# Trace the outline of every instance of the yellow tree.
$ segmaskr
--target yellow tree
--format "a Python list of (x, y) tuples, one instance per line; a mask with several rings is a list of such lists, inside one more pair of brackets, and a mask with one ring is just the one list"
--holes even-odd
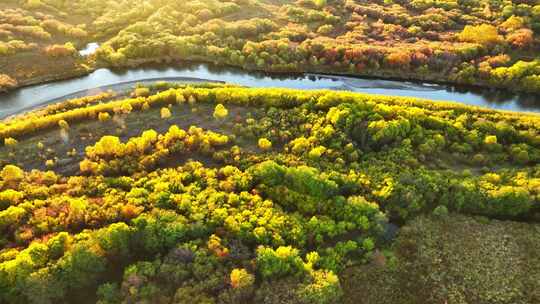
[(496, 27), (486, 24), (475, 26), (467, 25), (463, 30), (458, 36), (459, 40), (463, 42), (467, 42), (476, 43), (486, 46), (492, 46), (502, 41), (501, 37), (498, 32)]
[(213, 117), (217, 119), (223, 119), (228, 116), (228, 111), (223, 104), (218, 104), (215, 108), (214, 112)]
[(9, 182), (14, 182), (22, 180), (24, 177), (24, 171), (18, 167), (13, 165), (6, 165), (2, 170), (0, 174), (0, 175), (4, 181)]

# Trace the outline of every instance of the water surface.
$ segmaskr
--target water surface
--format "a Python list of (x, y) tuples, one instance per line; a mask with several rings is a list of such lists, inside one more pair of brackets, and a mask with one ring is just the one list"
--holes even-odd
[(95, 43), (88, 43), (83, 49), (79, 50), (79, 54), (82, 56), (87, 56), (91, 55), (95, 53), (99, 47), (99, 44), (94, 42)]
[(450, 101), (496, 109), (519, 111), (540, 112), (540, 97), (532, 95), (522, 96), (499, 90), (488, 90), (469, 87), (400, 81), (308, 74), (285, 74), (281, 75), (246, 71), (241, 69), (229, 67), (218, 67), (207, 64), (185, 64), (180, 66), (153, 67), (144, 67), (122, 70), (99, 69), (83, 77), (21, 88), (10, 93), (0, 95), (0, 118), (4, 118), (10, 115), (44, 104), (60, 101), (63, 97), (76, 93), (81, 96), (100, 93), (105, 90), (107, 86), (138, 81), (163, 79), (174, 80), (201, 80), (226, 82), (253, 87), (281, 87), (299, 89), (330, 89), (388, 95), (414, 97), (443, 101)]

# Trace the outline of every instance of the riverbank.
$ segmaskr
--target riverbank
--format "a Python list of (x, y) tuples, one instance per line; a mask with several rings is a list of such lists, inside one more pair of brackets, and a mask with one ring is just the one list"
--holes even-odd
[(73, 99), (94, 95), (101, 92), (106, 92), (110, 91), (115, 93), (115, 98), (122, 97), (128, 97), (136, 85), (142, 85), (144, 86), (153, 84), (162, 81), (167, 82), (190, 83), (203, 83), (207, 82), (224, 83), (219, 81), (210, 81), (206, 79), (182, 77), (170, 77), (166, 78), (154, 78), (131, 81), (124, 82), (92, 88), (75, 92), (37, 104), (21, 109), (16, 112), (12, 112), (7, 114), (0, 112), (0, 120), (4, 119), (31, 111), (39, 110), (41, 108), (54, 103), (66, 101)]
[(89, 74), (96, 69), (89, 69), (87, 70), (80, 70), (66, 71), (66, 72), (53, 75), (42, 76), (20, 81), (18, 83), (19, 85), (3, 93), (8, 93), (15, 90), (26, 87), (34, 85), (45, 84), (58, 81), (71, 79), (84, 76)]
[(514, 86), (507, 86), (492, 84), (485, 81), (480, 81), (473, 84), (456, 80), (452, 80), (447, 77), (448, 73), (431, 73), (427, 74), (400, 71), (396, 69), (390, 70), (386, 69), (368, 70), (361, 72), (350, 72), (343, 70), (337, 71), (333, 68), (325, 66), (314, 67), (307, 64), (302, 71), (292, 70), (270, 70), (247, 65), (237, 65), (229, 63), (217, 63), (202, 56), (191, 56), (183, 59), (168, 57), (163, 57), (143, 59), (129, 60), (124, 64), (115, 66), (102, 63), (95, 64), (93, 59), (86, 62), (84, 71), (79, 69), (55, 74), (27, 79), (18, 80), (18, 84), (3, 93), (6, 93), (30, 86), (72, 79), (90, 74), (99, 69), (109, 69), (115, 71), (122, 71), (131, 69), (151, 66), (155, 65), (160, 66), (165, 65), (173, 67), (181, 67), (187, 64), (211, 64), (217, 67), (240, 69), (249, 72), (255, 72), (270, 76), (291, 75), (301, 76), (306, 75), (313, 75), (323, 77), (331, 77), (335, 78), (348, 77), (358, 79), (381, 80), (407, 82), (454, 87), (460, 87), (478, 90), (501, 91), (516, 94), (524, 94), (527, 93)]
[(318, 75), (325, 77), (346, 77), (370, 79), (419, 83), (423, 83), (427, 82), (434, 85), (453, 86), (462, 86), (471, 88), (491, 90), (503, 90), (518, 94), (524, 92), (516, 87), (506, 87), (502, 85), (491, 84), (485, 81), (479, 81), (473, 84), (447, 78), (448, 71), (440, 73), (418, 73), (415, 71), (406, 72), (395, 69), (367, 69), (361, 72), (351, 72), (344, 70), (340, 70), (336, 71), (336, 67), (304, 65), (302, 70), (276, 70), (261, 68), (251, 65), (239, 65), (228, 62), (218, 62), (210, 60), (203, 56), (191, 56), (187, 58), (162, 57), (142, 59), (133, 59), (127, 60), (125, 64), (117, 66), (113, 66), (102, 63), (98, 65), (100, 68), (121, 69), (135, 68), (154, 64), (181, 65), (187, 63), (201, 63), (212, 64), (216, 66), (229, 67), (240, 69), (247, 71), (258, 72), (271, 75), (307, 75), (311, 74)]
[(440, 84), (409, 82), (371, 78), (362, 78), (321, 74), (275, 73), (268, 73), (260, 71), (248, 71), (238, 68), (202, 63), (176, 62), (172, 64), (146, 64), (138, 63), (137, 67), (126, 69), (100, 69), (92, 68), (93, 72), (83, 76), (42, 84), (25, 87), (7, 94), (0, 95), (0, 116), (5, 117), (38, 106), (61, 100), (67, 96), (80, 92), (98, 93), (103, 92), (102, 88), (111, 85), (144, 81), (196, 79), (215, 82), (225, 82), (250, 87), (279, 87), (299, 89), (326, 89), (376, 94), (390, 96), (412, 97), (440, 101), (452, 101), (477, 106), (501, 110), (527, 112), (540, 112), (540, 105), (534, 96), (521, 96), (502, 91), (492, 90), (485, 90), (467, 86), (447, 86)]

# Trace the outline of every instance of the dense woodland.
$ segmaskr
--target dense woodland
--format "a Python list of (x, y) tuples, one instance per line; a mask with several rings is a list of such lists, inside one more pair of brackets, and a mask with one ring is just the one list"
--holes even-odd
[[(540, 115), (505, 112), (444, 102), (333, 91), (247, 88), (230, 84), (157, 82), (118, 92), (111, 91), (52, 104), (0, 121), (0, 303), (87, 303), (110, 304), (124, 303), (405, 304), (531, 304), (540, 302)], [(83, 75), (102, 67), (121, 69), (149, 64), (176, 65), (185, 62), (206, 62), (268, 72), (312, 72), (468, 84), (524, 93), (540, 93), (540, 0), (233, 0), (0, 0), (0, 93), (22, 86)], [(95, 53), (83, 57), (79, 51), (92, 41), (100, 45)]]
[[(136, 66), (145, 63), (189, 61), (204, 61), (274, 72), (301, 72), (308, 71), (437, 81), (507, 88), (515, 91), (540, 92), (540, 70), (538, 36), (540, 29), (540, 2), (536, 0), (453, 0), (443, 1), (421, 0), (410, 1), (392, 0), (355, 1), (349, 0), (300, 0), (296, 1), (252, 0), (219, 1), (215, 0), (118, 0), (5, 0), (0, 5), (0, 88), (7, 89), (20, 85), (79, 75), (100, 66), (115, 67)], [(102, 46), (94, 57), (81, 59), (77, 51), (87, 42), (99, 42)]]
[[(342, 303), (355, 298), (370, 286), (381, 291), (368, 291), (357, 303), (408, 303), (405, 297), (378, 299), (393, 285), (394, 292), (413, 293), (418, 303), (433, 303), (454, 298), (449, 303), (535, 303), (539, 299), (538, 243), (535, 239), (540, 218), (540, 121), (538, 116), (487, 110), (454, 104), (434, 103), (421, 100), (321, 91), (300, 91), (280, 89), (251, 89), (217, 85), (186, 86), (161, 83), (148, 88), (139, 87), (129, 96), (111, 97), (111, 93), (64, 102), (7, 120), (0, 125), (2, 170), (0, 176), (0, 301), (7, 303), (55, 303), (85, 301), (103, 303)], [(462, 231), (461, 251), (446, 249), (453, 260), (439, 266), (440, 244), (454, 245), (444, 231)], [(416, 281), (433, 287), (424, 294), (416, 291), (407, 278), (428, 271), (443, 273), (454, 264), (459, 265), (444, 277), (425, 276)], [(530, 222), (501, 234), (496, 220)], [(508, 290), (499, 293), (491, 275), (508, 275)], [(507, 258), (527, 266), (502, 274)], [(466, 266), (489, 258), (490, 266), (476, 276), (477, 266)], [(405, 225), (394, 247), (395, 227)], [(508, 232), (522, 240), (499, 241)], [(371, 279), (383, 270), (393, 274)], [(389, 277), (402, 283), (388, 286)], [(523, 250), (505, 252), (519, 244)], [(362, 266), (382, 264), (368, 271)], [(470, 217), (452, 220), (457, 213)], [(73, 171), (65, 171), (70, 164), (75, 164)], [(196, 122), (185, 117), (199, 117)]]

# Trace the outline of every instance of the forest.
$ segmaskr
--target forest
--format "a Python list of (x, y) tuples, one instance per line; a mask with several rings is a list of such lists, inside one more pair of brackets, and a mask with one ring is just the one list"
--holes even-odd
[[(535, 0), (488, 0), (446, 1), (418, 0), (412, 1), (390, 0), (357, 1), (349, 0), (239, 0), (229, 1), (207, 0), (118, 0), (4, 0), (0, 5), (0, 88), (6, 90), (22, 85), (78, 76), (101, 67), (132, 67), (150, 63), (177, 63), (183, 61), (201, 61), (271, 72), (313, 72), (424, 80), (501, 88), (521, 92), (540, 92), (540, 71), (538, 33), (540, 29), (540, 3)], [(101, 43), (98, 52), (87, 58), (76, 52), (88, 42)]]
[[(508, 258), (527, 266), (512, 271), (505, 287), (513, 291), (493, 294), (495, 286), (485, 282), (501, 270), (488, 268), (473, 281), (480, 286), (470, 289), (460, 271), (451, 281), (424, 277), (434, 290), (412, 296), (417, 303), (438, 303), (442, 299), (463, 299), (448, 303), (535, 303), (538, 299), (538, 238), (540, 214), (540, 118), (536, 115), (486, 110), (457, 104), (329, 91), (306, 91), (283, 89), (254, 89), (214, 84), (187, 85), (162, 82), (148, 87), (138, 86), (129, 96), (105, 94), (66, 101), (5, 120), (0, 126), (4, 145), (0, 149), (1, 169), (0, 180), (0, 301), (7, 303), (68, 303), (91, 300), (98, 303), (347, 303), (365, 288), (389, 288), (375, 284), (393, 277), (399, 282), (416, 267), (428, 267), (423, 271), (459, 271), (462, 255), (485, 259), (486, 253), (466, 242), (457, 252), (447, 249), (458, 260), (437, 266), (437, 246), (428, 240), (446, 235), (444, 226), (460, 225), (463, 237), (473, 232), (487, 248), (495, 248), (489, 257), (496, 263), (505, 263)], [(505, 232), (509, 246), (521, 246), (522, 250), (497, 255), (499, 227), (512, 222), (517, 226)], [(379, 293), (370, 291), (358, 303), (404, 303), (387, 298), (372, 300)], [(384, 270), (393, 274), (372, 278), (357, 278), (364, 275), (375, 275)], [(393, 290), (405, 290), (405, 282)], [(396, 238), (395, 229), (405, 224)]]
[[(540, 96), (540, 0), (0, 0), (0, 304), (129, 304), (133, 303), (270, 304), (540, 304), (540, 114), (500, 110), (454, 102), (423, 99), (431, 87), (458, 88), (482, 89), (489, 103), (498, 92), (531, 97)], [(232, 72), (222, 73), (221, 82), (195, 78), (143, 78), (145, 67), (168, 69), (197, 63), (269, 75), (325, 75), (357, 80), (390, 81), (399, 89), (414, 83), (417, 97), (400, 97), (351, 92), (344, 86), (329, 86), (332, 90), (263, 87), (268, 78), (253, 77), (254, 86), (225, 83)], [(100, 87), (84, 86), (84, 78), (95, 78)], [(122, 75), (136, 75), (138, 79), (119, 83)], [(70, 92), (56, 86), (69, 78)], [(119, 78), (100, 77), (99, 71), (108, 71)], [(96, 45), (95, 51), (85, 52), (89, 45)]]

